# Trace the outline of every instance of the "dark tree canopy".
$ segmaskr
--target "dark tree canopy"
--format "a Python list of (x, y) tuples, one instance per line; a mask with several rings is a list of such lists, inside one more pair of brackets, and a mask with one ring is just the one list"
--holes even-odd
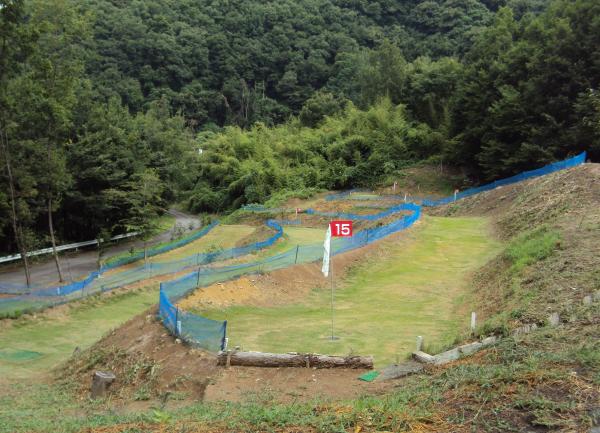
[(29, 2), (0, 0), (0, 227), (1, 251), (48, 246), (47, 215), (54, 215), (54, 230), (60, 242), (135, 229), (150, 235), (154, 230), (153, 218), (174, 202), (195, 212), (223, 212), (248, 203), (306, 194), (319, 189), (374, 185), (394, 177), (402, 168), (422, 161), (451, 163), (464, 169), (475, 182), (511, 175), (586, 150), (595, 161), (600, 157), (600, 3), (596, 0), (280, 0), (276, 1), (234, 0), (37, 0)]
[(294, 0), (259, 1), (253, 0), (136, 0), (127, 2), (97, 1), (80, 1), (82, 9), (91, 12), (94, 21), (88, 69), (95, 85), (103, 96), (118, 95), (131, 110), (140, 111), (151, 101), (167, 97), (176, 111), (180, 110), (193, 127), (201, 127), (207, 122), (248, 126), (259, 120), (271, 125), (286, 119), (290, 113), (297, 113), (314, 91), (322, 88), (337, 75), (336, 63), (339, 57), (373, 47), (386, 37), (398, 45), (409, 59), (425, 55), (434, 58), (465, 53), (478, 30), (492, 21), (492, 14), (479, 0), (404, 0), (400, 1)]

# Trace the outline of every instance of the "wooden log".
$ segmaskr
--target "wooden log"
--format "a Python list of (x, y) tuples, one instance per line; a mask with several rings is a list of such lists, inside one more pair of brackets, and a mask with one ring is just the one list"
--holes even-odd
[(115, 381), (116, 377), (112, 372), (106, 372), (96, 371), (93, 376), (91, 390), (91, 398), (93, 399), (102, 397), (106, 395), (111, 384)]
[(305, 368), (308, 366), (315, 368), (339, 368), (362, 369), (373, 369), (373, 358), (370, 356), (350, 356), (346, 357), (312, 354), (305, 354), (293, 353), (281, 354), (257, 352), (219, 352), (218, 357), (218, 365), (224, 366), (228, 363), (233, 366), (266, 367), (292, 367)]

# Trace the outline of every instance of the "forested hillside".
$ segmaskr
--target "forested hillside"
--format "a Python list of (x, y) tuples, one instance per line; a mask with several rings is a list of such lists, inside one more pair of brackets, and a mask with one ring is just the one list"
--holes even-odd
[(0, 0), (0, 252), (16, 252), (49, 245), (54, 232), (57, 243), (134, 230), (152, 233), (154, 217), (175, 201), (196, 212), (227, 211), (245, 203), (265, 201), (274, 195), (300, 194), (323, 188), (342, 188), (377, 184), (407, 166), (422, 161), (450, 164), (463, 169), (472, 182), (492, 180), (587, 149), (595, 160), (600, 156), (600, 4), (595, 0), (401, 0), (318, 0), (274, 1), (202, 0), (168, 1)]
[(463, 54), (481, 27), (491, 23), (492, 13), (478, 0), (399, 1), (293, 0), (264, 1), (224, 0), (147, 1), (117, 2), (104, 0), (91, 2), (81, 1), (81, 8), (94, 16), (93, 37), (89, 47), (92, 53), (87, 69), (96, 87), (103, 96), (117, 95), (134, 111), (142, 110), (149, 102), (167, 96), (174, 110), (180, 110), (193, 128), (206, 127), (206, 123), (248, 125), (261, 121), (269, 124), (286, 120), (290, 113), (296, 113), (315, 90), (327, 87), (339, 89), (339, 83), (345, 81), (356, 65), (349, 60), (387, 37), (396, 44), (410, 60), (423, 55), (436, 57)]

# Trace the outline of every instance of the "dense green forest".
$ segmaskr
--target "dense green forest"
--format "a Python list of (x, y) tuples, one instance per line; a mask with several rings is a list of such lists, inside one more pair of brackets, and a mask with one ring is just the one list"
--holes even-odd
[(294, 1), (214, 0), (121, 1), (117, 0), (0, 0), (0, 251), (12, 252), (130, 230), (152, 233), (152, 217), (175, 201), (195, 212), (220, 212), (278, 195), (374, 184), (419, 161), (452, 163), (477, 183), (509, 175), (588, 149), (593, 160), (600, 158), (600, 3), (596, 0), (298, 0)]

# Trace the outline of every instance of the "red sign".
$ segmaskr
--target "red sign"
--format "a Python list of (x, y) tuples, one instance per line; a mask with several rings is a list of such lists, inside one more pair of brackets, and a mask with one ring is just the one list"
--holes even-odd
[(353, 228), (351, 220), (337, 220), (330, 222), (331, 234), (332, 237), (351, 237), (353, 233)]

